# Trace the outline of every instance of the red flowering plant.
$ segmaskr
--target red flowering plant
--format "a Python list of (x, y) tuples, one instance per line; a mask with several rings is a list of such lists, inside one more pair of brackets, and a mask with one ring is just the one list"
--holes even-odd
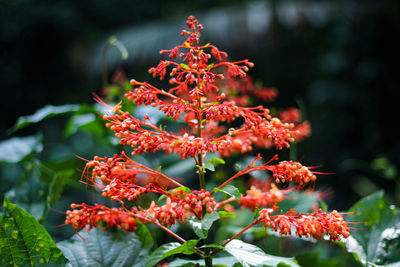
[[(187, 40), (170, 50), (162, 50), (160, 54), (168, 54), (170, 60), (163, 60), (148, 71), (155, 77), (162, 79), (169, 75), (170, 90), (160, 89), (146, 82), (131, 80), (133, 89), (124, 96), (137, 105), (150, 105), (157, 108), (176, 121), (182, 118), (187, 128), (180, 133), (175, 133), (158, 126), (146, 115), (142, 120), (123, 110), (121, 103), (111, 107), (97, 97), (97, 101), (109, 108), (109, 113), (103, 116), (107, 126), (124, 145), (132, 148), (131, 155), (161, 151), (178, 154), (182, 159), (193, 158), (197, 170), (199, 189), (190, 189), (176, 179), (139, 163), (123, 152), (111, 157), (97, 157), (87, 162), (83, 177), (84, 183), (91, 184), (101, 191), (101, 195), (118, 203), (118, 207), (111, 208), (101, 205), (73, 204), (67, 213), (66, 224), (71, 224), (74, 229), (106, 226), (120, 228), (126, 231), (135, 231), (139, 224), (154, 224), (180, 241), (185, 248), (176, 251), (187, 254), (195, 254), (204, 259), (205, 266), (211, 266), (214, 256), (225, 249), (243, 264), (247, 261), (236, 252), (238, 248), (244, 250), (251, 245), (236, 239), (246, 230), (258, 224), (282, 235), (294, 234), (299, 237), (328, 238), (334, 242), (349, 236), (349, 227), (339, 212), (325, 213), (320, 208), (310, 213), (299, 213), (292, 209), (286, 212), (279, 212), (279, 204), (292, 189), (280, 189), (279, 184), (284, 183), (297, 184), (297, 189), (316, 182), (316, 172), (298, 162), (288, 161), (278, 162), (278, 155), (264, 163), (257, 164), (262, 158), (260, 154), (246, 167), (226, 179), (218, 186), (211, 190), (206, 190), (206, 169), (213, 169), (213, 164), (224, 163), (223, 158), (235, 153), (246, 153), (255, 146), (274, 147), (278, 149), (289, 148), (291, 143), (309, 134), (309, 125), (308, 132), (299, 128), (299, 114), (294, 110), (281, 113), (281, 119), (270, 116), (270, 111), (262, 106), (248, 107), (239, 105), (235, 98), (226, 93), (226, 88), (233, 88), (232, 83), (238, 84), (242, 78), (247, 83), (246, 73), (254, 64), (247, 60), (231, 62), (227, 60), (227, 54), (211, 44), (201, 45), (199, 41), (203, 27), (193, 16), (189, 16), (186, 23), (189, 29), (181, 33)], [(233, 209), (234, 201), (239, 207), (249, 209), (255, 213), (255, 221), (220, 244), (212, 244), (207, 236), (212, 224)], [(271, 172), (273, 178), (267, 181), (253, 181), (250, 189), (243, 195), (231, 182), (259, 170)], [(187, 241), (170, 227), (178, 223), (189, 223), (200, 240)], [(135, 203), (145, 194), (150, 193), (160, 195), (159, 201), (140, 205)], [(255, 258), (246, 259), (256, 265), (267, 264), (269, 258), (256, 249)], [(150, 264), (157, 264), (162, 258), (157, 252), (150, 256)], [(224, 126), (234, 121), (244, 122), (238, 127), (228, 129)], [(220, 157), (205, 162), (207, 153), (219, 153)], [(271, 90), (262, 96), (271, 100), (277, 92)], [(239, 96), (245, 96), (249, 89), (241, 89)], [(139, 178), (147, 180), (145, 184), (138, 182)], [(229, 80), (225, 84), (221, 85), (221, 80)], [(173, 186), (169, 191), (165, 183)], [(221, 199), (217, 194), (229, 196)], [(202, 239), (203, 246), (196, 245)]]

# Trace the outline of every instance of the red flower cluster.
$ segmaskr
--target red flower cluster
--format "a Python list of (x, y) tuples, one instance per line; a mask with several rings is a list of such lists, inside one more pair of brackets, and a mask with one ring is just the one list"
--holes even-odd
[(276, 180), (277, 183), (282, 182), (289, 182), (293, 181), (301, 185), (306, 184), (310, 182), (315, 182), (316, 177), (309, 169), (298, 162), (288, 161), (281, 161), (278, 165), (268, 166), (265, 168), (273, 172), (273, 176)]
[[(161, 60), (157, 66), (148, 70), (154, 77), (165, 78), (169, 72), (171, 88), (167, 90), (157, 88), (146, 82), (131, 81), (133, 91), (126, 93), (124, 97), (138, 105), (150, 105), (157, 108), (175, 120), (180, 120), (183, 113), (183, 122), (187, 124), (187, 128), (179, 133), (169, 132), (153, 123), (148, 116), (139, 119), (122, 110), (121, 102), (112, 108), (97, 97), (98, 102), (109, 108), (110, 113), (103, 116), (107, 126), (124, 146), (132, 147), (132, 155), (162, 151), (179, 154), (182, 158), (192, 157), (197, 165), (201, 190), (191, 190), (185, 187), (174, 178), (140, 164), (129, 157), (123, 152), (110, 158), (106, 157), (94, 157), (93, 161), (88, 161), (84, 171), (85, 183), (90, 184), (101, 192), (102, 196), (118, 202), (121, 207), (111, 209), (100, 205), (90, 206), (85, 204), (71, 205), (72, 211), (67, 211), (66, 224), (71, 224), (74, 229), (101, 226), (102, 221), (106, 226), (121, 228), (127, 231), (136, 231), (137, 220), (144, 223), (154, 223), (180, 240), (185, 241), (167, 228), (178, 222), (184, 222), (191, 216), (202, 220), (207, 213), (212, 213), (227, 207), (227, 203), (235, 201), (243, 208), (248, 208), (253, 211), (258, 208), (274, 208), (261, 210), (260, 216), (254, 223), (262, 223), (283, 234), (290, 234), (291, 226), (296, 227), (296, 235), (319, 238), (327, 233), (333, 241), (349, 235), (349, 228), (339, 213), (335, 211), (330, 214), (323, 213), (319, 210), (313, 213), (297, 214), (293, 211), (279, 215), (270, 215), (278, 209), (277, 205), (291, 189), (282, 190), (270, 181), (263, 184), (255, 183), (238, 202), (234, 197), (218, 202), (213, 196), (236, 178), (260, 170), (270, 170), (276, 183), (283, 182), (295, 182), (301, 185), (316, 181), (314, 173), (297, 162), (283, 161), (276, 165), (270, 165), (271, 160), (277, 160), (277, 155), (266, 163), (256, 166), (256, 161), (262, 159), (260, 154), (245, 168), (226, 180), (214, 190), (210, 192), (205, 190), (205, 164), (206, 154), (210, 152), (218, 152), (222, 158), (235, 152), (244, 153), (251, 150), (256, 146), (283, 148), (289, 147), (290, 143), (309, 135), (310, 129), (308, 122), (299, 123), (301, 119), (299, 111), (292, 109), (280, 114), (281, 119), (271, 116), (270, 111), (262, 106), (246, 107), (244, 99), (248, 94), (264, 100), (272, 100), (277, 94), (276, 89), (252, 87), (250, 78), (240, 82), (239, 78), (245, 77), (248, 70), (254, 64), (246, 60), (231, 62), (227, 61), (227, 54), (211, 44), (199, 45), (200, 32), (204, 27), (191, 15), (186, 22), (189, 31), (185, 30), (181, 32), (186, 39), (183, 43), (169, 50), (162, 50), (160, 54), (168, 54), (170, 60)], [(150, 192), (161, 196), (160, 201), (144, 204), (131, 204)], [(235, 86), (239, 87), (238, 97), (234, 97), (230, 92)], [(168, 191), (165, 184), (173, 185), (175, 189)], [(230, 123), (238, 127), (226, 129)], [(226, 78), (228, 82), (223, 86), (221, 81)], [(180, 58), (178, 62), (173, 60)]]
[(115, 208), (111, 209), (101, 205), (95, 204), (94, 208), (84, 203), (82, 204), (71, 204), (72, 211), (69, 210), (66, 212), (67, 216), (65, 224), (71, 224), (75, 230), (79, 228), (83, 230), (87, 225), (89, 230), (94, 227), (100, 226), (100, 222), (104, 222), (109, 228), (115, 227), (117, 228), (121, 228), (127, 231), (131, 232), (136, 230), (137, 223), (134, 217), (121, 208)]
[(241, 197), (241, 198), (238, 202), (242, 207), (242, 208), (246, 207), (253, 211), (257, 208), (272, 207), (282, 201), (287, 190), (279, 190), (275, 184), (271, 184), (271, 188), (267, 191), (263, 191), (259, 189), (252, 185), (250, 189), (246, 191), (246, 195)]
[(330, 240), (337, 241), (341, 239), (349, 237), (350, 233), (350, 229), (348, 225), (344, 220), (342, 215), (335, 210), (330, 213), (326, 213), (319, 209), (312, 213), (297, 214), (293, 209), (284, 214), (276, 215), (270, 215), (274, 211), (271, 209), (262, 209), (258, 219), (258, 223), (264, 223), (264, 227), (271, 226), (272, 230), (277, 231), (282, 235), (290, 235), (292, 226), (296, 229), (296, 234), (300, 237), (312, 237), (318, 239), (323, 239), (324, 235), (329, 235)]
[(149, 208), (144, 210), (135, 210), (139, 220), (153, 222), (159, 220), (161, 224), (165, 225), (169, 227), (174, 224), (177, 220), (181, 222), (185, 221), (185, 219), (191, 216), (195, 216), (200, 219), (203, 217), (204, 212), (209, 213), (215, 212), (216, 203), (215, 199), (211, 197), (211, 193), (204, 190), (196, 191), (189, 193), (180, 190), (176, 190), (167, 197), (166, 202), (163, 206), (157, 206), (153, 201)]

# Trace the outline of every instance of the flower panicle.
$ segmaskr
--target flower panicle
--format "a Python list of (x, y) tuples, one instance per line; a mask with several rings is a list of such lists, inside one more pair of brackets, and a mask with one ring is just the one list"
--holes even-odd
[(285, 198), (285, 194), (292, 190), (281, 190), (274, 184), (270, 184), (270, 188), (267, 190), (262, 190), (253, 185), (250, 189), (246, 191), (246, 195), (242, 195), (241, 199), (238, 201), (239, 205), (243, 208), (247, 208), (254, 212), (258, 208), (272, 207), (281, 202)]
[(110, 228), (120, 228), (126, 230), (124, 231), (132, 232), (136, 231), (137, 227), (137, 223), (135, 217), (121, 208), (110, 208), (97, 204), (95, 206), (91, 206), (84, 203), (80, 204), (71, 204), (71, 208), (74, 210), (66, 210), (67, 217), (66, 218), (65, 224), (71, 224), (74, 230), (88, 228), (89, 231), (92, 228), (101, 226), (101, 222), (103, 222)]
[(138, 217), (144, 219), (144, 222), (154, 222), (157, 220), (162, 224), (169, 227), (178, 221), (183, 222), (187, 217), (195, 216), (200, 219), (204, 216), (205, 213), (211, 213), (215, 211), (217, 203), (213, 197), (211, 197), (211, 193), (203, 190), (189, 192), (185, 192), (181, 190), (174, 190), (166, 199), (166, 204), (159, 206), (152, 202), (149, 208), (137, 210)]
[(267, 166), (266, 169), (270, 170), (273, 174), (273, 178), (274, 178), (276, 183), (285, 182), (289, 182), (294, 181), (300, 185), (304, 185), (310, 182), (315, 182), (316, 178), (315, 174), (307, 167), (298, 162), (288, 161), (281, 161), (280, 164)]
[(263, 223), (265, 228), (270, 226), (273, 231), (278, 231), (282, 235), (291, 235), (293, 226), (296, 230), (296, 235), (300, 237), (312, 237), (316, 239), (323, 239), (325, 235), (328, 235), (330, 240), (337, 241), (350, 236), (350, 228), (340, 213), (335, 210), (330, 213), (324, 212), (320, 209), (312, 213), (297, 214), (293, 209), (284, 214), (276, 215), (270, 215), (275, 210), (271, 209), (262, 209), (258, 218), (258, 223)]

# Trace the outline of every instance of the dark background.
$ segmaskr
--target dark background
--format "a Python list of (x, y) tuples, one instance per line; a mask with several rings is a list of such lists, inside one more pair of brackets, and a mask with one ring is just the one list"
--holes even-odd
[[(31, 114), (39, 108), (47, 104), (60, 105), (74, 103), (92, 103), (91, 92), (101, 93), (101, 56), (108, 38), (114, 35), (128, 48), (129, 60), (122, 61), (115, 50), (109, 56), (109, 78), (118, 69), (122, 68), (129, 78), (152, 81), (146, 70), (159, 62), (159, 49), (168, 49), (181, 42), (180, 32), (188, 15), (194, 14), (205, 27), (203, 43), (211, 42), (229, 54), (232, 59), (248, 58), (256, 64), (250, 73), (258, 83), (278, 88), (281, 94), (273, 105), (279, 108), (302, 105), (313, 130), (312, 136), (298, 146), (299, 157), (309, 165), (321, 165), (320, 170), (335, 174), (319, 178), (319, 188), (335, 192), (329, 196), (332, 207), (344, 210), (360, 198), (381, 188), (385, 189), (390, 202), (400, 203), (397, 167), (400, 157), (398, 116), (400, 74), (399, 69), (400, 25), (399, 2), (394, 0), (382, 1), (193, 1), (133, 1), (66, 1), (1, 0), (0, 6), (0, 86), (2, 93), (0, 104), (2, 118), (0, 122), (0, 139), (10, 138), (10, 129), (19, 116)], [(20, 135), (30, 134), (31, 128), (13, 134)]]

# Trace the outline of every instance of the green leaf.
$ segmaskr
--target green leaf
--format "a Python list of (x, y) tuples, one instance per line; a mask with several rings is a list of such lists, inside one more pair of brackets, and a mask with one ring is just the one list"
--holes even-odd
[(241, 194), (239, 190), (239, 189), (232, 185), (227, 185), (221, 188), (222, 189), (214, 188), (215, 193), (216, 192), (223, 192), (233, 197), (234, 197), (239, 200), (241, 199)]
[(289, 266), (299, 266), (293, 260), (293, 258), (281, 257), (266, 254), (258, 247), (254, 245), (246, 243), (240, 240), (236, 239), (233, 240), (225, 246), (226, 251), (237, 259), (244, 267), (257, 266), (278, 266), (279, 263), (283, 263)]
[(211, 158), (204, 164), (204, 168), (211, 170), (211, 171), (215, 171), (215, 166), (219, 164), (225, 164), (225, 161), (223, 159), (219, 158)]
[(203, 168), (213, 171), (215, 171), (215, 167), (212, 163), (206, 162), (205, 164), (204, 162)]
[(223, 247), (224, 246), (213, 244), (207, 244), (209, 245), (204, 245), (200, 247), (201, 249), (206, 248), (214, 248), (219, 249), (223, 251), (226, 249)]
[[(167, 191), (171, 193), (177, 190), (182, 190), (187, 193), (190, 193), (191, 191), (191, 189), (187, 187), (183, 186), (180, 187), (178, 187)], [(157, 201), (160, 201), (168, 197), (166, 195), (162, 195), (162, 197), (161, 195)]]
[(223, 159), (219, 158), (211, 158), (206, 162), (208, 162), (215, 165), (220, 164), (225, 164), (225, 161)]
[(207, 238), (208, 232), (214, 222), (220, 218), (218, 212), (214, 212), (212, 213), (207, 213), (202, 220), (196, 219), (198, 218), (192, 217), (189, 221), (189, 222), (192, 227), (192, 228), (198, 237), (203, 239)]
[(225, 211), (218, 211), (220, 218), (236, 218), (236, 214), (234, 213), (229, 212)]
[(61, 264), (66, 262), (66, 260), (46, 230), (29, 214), (5, 198), (4, 201), (3, 211), (0, 218), (0, 266), (10, 266), (27, 265), (31, 266), (40, 264), (57, 263)]
[(58, 246), (62, 251), (72, 266), (144, 266), (148, 257), (149, 249), (141, 242), (136, 234), (122, 231), (108, 232), (103, 231), (97, 228), (95, 228), (89, 231), (83, 230), (79, 231), (80, 238), (76, 233), (70, 240), (57, 243)]
[(58, 201), (66, 183), (74, 173), (74, 170), (65, 170), (57, 172), (57, 173), (49, 169), (39, 162), (35, 161), (30, 166), (31, 171), (27, 172), (25, 179), (6, 193), (5, 196), (9, 198), (11, 202), (16, 204), (30, 214), (37, 220), (42, 221), (50, 210), (53, 205)]
[(354, 222), (364, 222), (359, 226), (362, 230), (351, 230), (351, 236), (346, 243), (347, 250), (357, 254), (360, 261), (364, 264), (372, 264), (388, 266), (400, 261), (400, 214), (396, 207), (388, 205), (383, 198), (383, 191), (379, 191), (362, 199), (353, 206), (350, 210), (355, 215), (348, 218)]
[(142, 244), (144, 248), (152, 249), (154, 243), (153, 240), (152, 236), (146, 225), (138, 221), (137, 222), (137, 229), (135, 232)]
[[(204, 266), (205, 263), (203, 259), (199, 260), (192, 260), (182, 259), (178, 258), (171, 262), (169, 262), (168, 267), (178, 267), (195, 266), (195, 264), (199, 264), (200, 266)], [(213, 258), (213, 266), (226, 266), (231, 267), (235, 265), (238, 262), (235, 257), (231, 256), (225, 256), (221, 257), (217, 257)]]
[(196, 253), (195, 247), (198, 242), (198, 240), (190, 240), (182, 244), (176, 242), (170, 243), (165, 244), (156, 249), (149, 257), (147, 262), (145, 266), (147, 267), (151, 267), (156, 265), (161, 260), (173, 255), (183, 253), (181, 254), (190, 255)]
[(89, 113), (85, 114), (80, 114), (74, 115), (68, 120), (64, 133), (64, 137), (68, 137), (74, 134), (79, 130), (81, 129), (87, 132), (96, 136), (103, 136), (105, 132), (104, 125), (105, 124), (100, 122), (96, 119), (99, 118), (93, 113)]
[(42, 138), (39, 134), (38, 136), (16, 137), (0, 142), (0, 163), (19, 163), (29, 158), (32, 154), (41, 152), (43, 148), (42, 142)]
[(36, 111), (34, 114), (18, 118), (17, 122), (13, 127), (13, 131), (15, 131), (32, 124), (37, 123), (45, 119), (59, 115), (67, 114), (73, 112), (77, 111), (82, 107), (79, 105), (66, 105), (58, 106), (46, 105), (46, 106)]
[(189, 70), (189, 66), (185, 64), (181, 63), (180, 65), (183, 69), (188, 70)]

